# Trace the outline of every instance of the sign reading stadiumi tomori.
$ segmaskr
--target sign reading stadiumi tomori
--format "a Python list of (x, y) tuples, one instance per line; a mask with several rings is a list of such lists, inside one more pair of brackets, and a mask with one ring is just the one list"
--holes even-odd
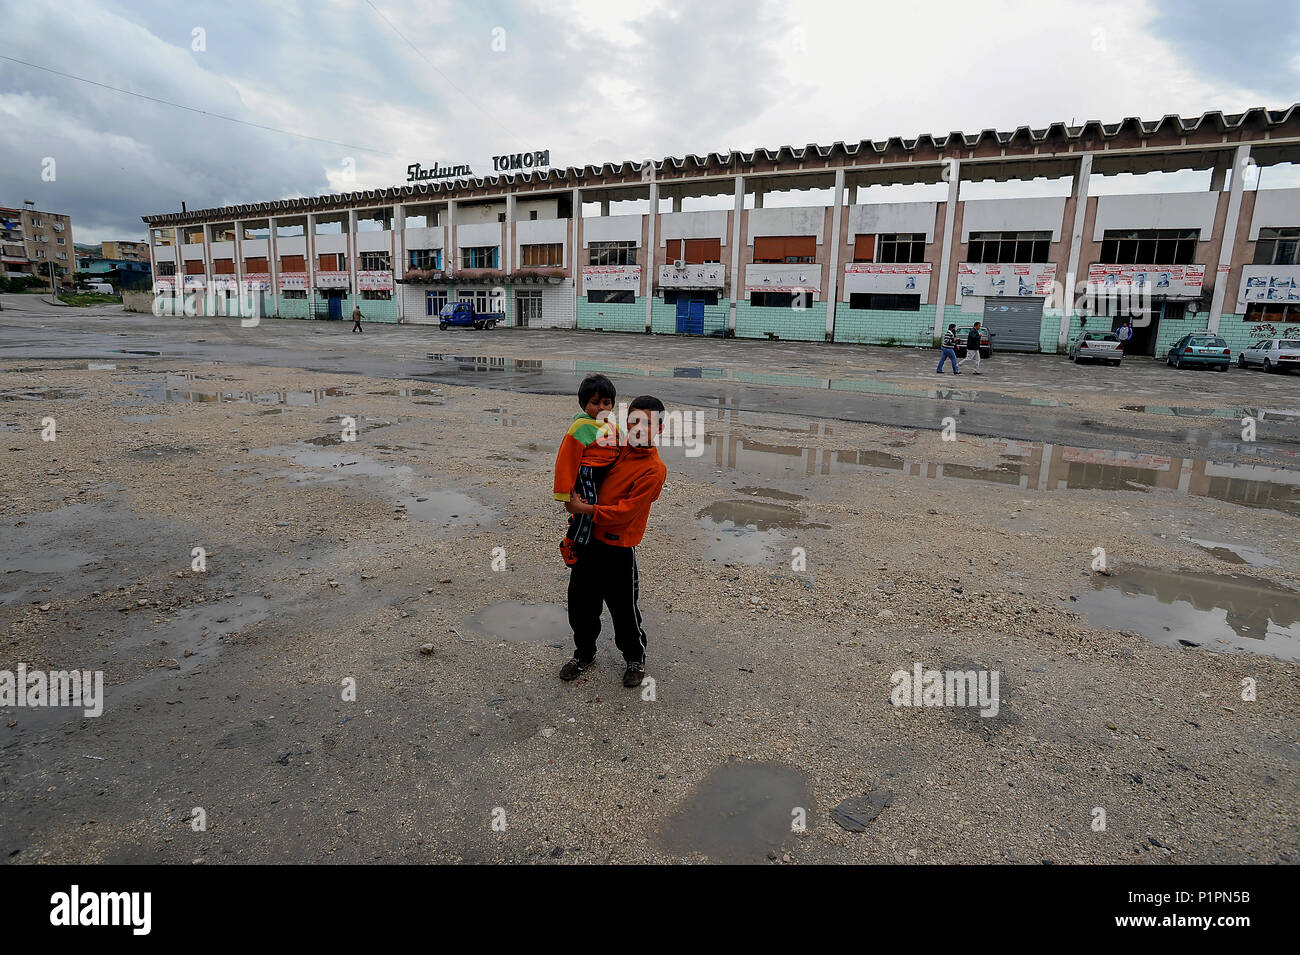
[(436, 164), (431, 168), (423, 168), (420, 163), (412, 163), (407, 166), (407, 182), (415, 182), (436, 179), (462, 177), (467, 177), (473, 175), (470, 166), (466, 164), (462, 164), (451, 166), (443, 166)]

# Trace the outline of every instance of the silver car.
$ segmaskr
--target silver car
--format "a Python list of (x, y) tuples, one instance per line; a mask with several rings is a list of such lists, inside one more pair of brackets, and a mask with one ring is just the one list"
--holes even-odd
[(1067, 346), (1067, 356), (1074, 362), (1090, 361), (1105, 362), (1116, 366), (1120, 365), (1123, 357), (1123, 351), (1117, 335), (1110, 332), (1093, 332), (1083, 331)]
[(1240, 352), (1238, 358), (1238, 365), (1242, 368), (1253, 366), (1261, 367), (1265, 371), (1287, 371), (1300, 368), (1300, 339), (1273, 338), (1254, 342)]

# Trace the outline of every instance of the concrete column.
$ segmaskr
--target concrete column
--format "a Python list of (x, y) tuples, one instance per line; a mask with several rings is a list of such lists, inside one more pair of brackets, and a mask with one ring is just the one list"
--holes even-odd
[(828, 343), (834, 340), (834, 327), (838, 293), (840, 239), (841, 233), (841, 221), (843, 217), (843, 200), (845, 184), (844, 169), (837, 169), (835, 175), (831, 237), (831, 250), (829, 262), (829, 278), (826, 302), (827, 306), (825, 339)]
[(580, 245), (579, 227), (582, 214), (582, 206), (581, 191), (576, 188), (572, 190), (571, 205), (569, 265), (573, 281), (573, 300), (575, 323), (576, 328), (580, 290), (581, 269), (584, 259)]
[(502, 247), (502, 259), (503, 269), (508, 275), (513, 271), (514, 253), (514, 245), (512, 229), (516, 211), (514, 194), (509, 194), (505, 197), (506, 205), (506, 215), (503, 232)]
[(243, 269), (242, 236), (243, 228), (241, 220), (234, 220), (233, 256), (234, 260), (234, 272), (236, 284), (236, 294), (237, 310), (241, 317), (246, 317), (242, 308), (244, 291), (243, 284)]
[(182, 235), (179, 227), (173, 227), (173, 242), (175, 266), (174, 298), (173, 315), (183, 315), (183, 311), (178, 310), (176, 306), (183, 305), (185, 293), (184, 285), (185, 277), (185, 271), (182, 244)]
[(609, 216), (609, 202), (608, 198), (602, 198), (599, 200), (600, 206), (600, 216)]
[(680, 196), (675, 195), (671, 197), (671, 203), (670, 212), (676, 213), (681, 211), (681, 200)]
[(650, 332), (652, 327), (653, 289), (656, 265), (659, 206), (659, 187), (657, 181), (651, 181), (650, 186), (649, 203), (650, 207), (648, 245), (646, 263), (643, 269), (643, 275), (646, 303), (645, 331)]
[(148, 245), (151, 270), (151, 280), (154, 285), (150, 290), (156, 300), (156, 284), (158, 277), (158, 266), (155, 248), (155, 230), (151, 222), (147, 228)]
[(278, 282), (280, 271), (277, 236), (277, 225), (274, 217), (267, 216), (268, 230), (268, 266), (270, 274), (271, 293), (275, 306), (275, 313), (278, 318), (281, 291)]
[[(455, 271), (456, 261), (455, 234), (456, 204), (455, 200), (448, 200), (446, 233), (444, 239), (444, 272), (451, 274)], [(449, 289), (449, 302), (451, 301), (450, 288)]]
[(745, 188), (744, 176), (736, 176), (734, 182), (734, 205), (731, 242), (731, 263), (730, 304), (728, 320), (728, 328), (734, 337), (736, 327), (737, 307), (740, 285), (740, 259), (743, 238), (741, 224), (744, 210)]
[(1065, 347), (1076, 300), (1075, 290), (1078, 282), (1081, 248), (1083, 239), (1090, 177), (1093, 158), (1092, 152), (1081, 156), (1079, 168), (1076, 172), (1074, 194), (1075, 206), (1066, 274), (1062, 285), (1061, 322), (1058, 337), (1058, 351)]
[(357, 307), (359, 295), (358, 289), (357, 220), (356, 209), (349, 209), (347, 213), (347, 240), (345, 244), (349, 273), (349, 289), (350, 307), (349, 312)]
[(960, 161), (951, 159), (949, 166), (949, 185), (945, 211), (945, 221), (941, 254), (941, 264), (936, 297), (936, 312), (934, 330), (934, 340), (939, 340), (942, 334), (952, 261), (954, 222), (959, 193), (960, 175)]
[(403, 204), (398, 203), (393, 206), (392, 241), (392, 253), (390, 259), (390, 269), (392, 276), (392, 294), (395, 300), (396, 313), (398, 322), (404, 322), (403, 296), (398, 285), (398, 276), (404, 274), (405, 268), (405, 213)]
[(1239, 145), (1235, 152), (1230, 187), (1229, 201), (1221, 241), (1207, 330), (1217, 334), (1222, 314), (1232, 256), (1239, 220), (1243, 186), (1250, 155), (1250, 145)]
[(315, 214), (307, 214), (304, 235), (305, 260), (307, 269), (307, 297), (309, 318), (314, 317), (315, 309), (315, 287), (314, 283), (317, 266), (315, 234)]
[(204, 304), (203, 311), (204, 316), (209, 314), (209, 304), (212, 304), (212, 313), (215, 314), (215, 297), (213, 293), (214, 269), (211, 256), (210, 225), (205, 223), (202, 227), (204, 274), (205, 282), (202, 300)]
[(756, 188), (754, 195), (754, 208), (759, 209), (763, 208), (763, 193), (760, 188)]

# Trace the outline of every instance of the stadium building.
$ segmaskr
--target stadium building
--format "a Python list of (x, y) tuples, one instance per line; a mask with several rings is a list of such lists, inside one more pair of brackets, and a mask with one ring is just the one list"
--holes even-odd
[[(1235, 348), (1263, 334), (1300, 334), (1300, 189), (1245, 189), (1246, 171), (1300, 161), (1300, 105), (1288, 109), (1073, 125), (771, 149), (420, 182), (386, 189), (147, 216), (157, 309), (237, 314), (241, 297), (268, 318), (343, 317), (358, 305), (367, 321), (433, 323), (442, 304), (466, 299), (515, 326), (883, 344), (931, 345), (946, 324), (985, 320), (999, 349), (1056, 352), (1083, 326), (1115, 322), (1111, 293), (1138, 303), (1151, 320), (1140, 324), (1136, 351), (1157, 354), (1190, 330), (1216, 330)], [(1207, 191), (1088, 195), (1096, 176), (1208, 170)], [(1040, 177), (1069, 182), (1068, 195), (962, 199), (962, 182), (1026, 183)], [(872, 186), (934, 183), (935, 201), (871, 202)], [(807, 189), (829, 197), (829, 204), (791, 205)]]

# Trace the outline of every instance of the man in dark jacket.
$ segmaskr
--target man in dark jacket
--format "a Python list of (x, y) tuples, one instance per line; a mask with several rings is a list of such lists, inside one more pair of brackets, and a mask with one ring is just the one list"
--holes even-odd
[(981, 331), (981, 323), (977, 321), (973, 325), (967, 337), (967, 354), (958, 364), (959, 366), (973, 360), (974, 364), (973, 374), (980, 375), (981, 355), (980, 351), (982, 338)]
[(941, 345), (941, 358), (935, 373), (942, 373), (945, 362), (951, 362), (952, 369), (954, 374), (960, 374), (957, 368), (957, 357), (955, 349), (955, 339), (956, 328), (955, 324), (950, 324), (942, 336)]

